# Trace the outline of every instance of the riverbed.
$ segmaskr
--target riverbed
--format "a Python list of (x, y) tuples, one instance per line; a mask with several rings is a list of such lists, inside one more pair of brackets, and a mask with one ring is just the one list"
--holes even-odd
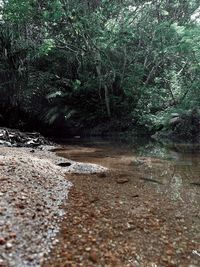
[(126, 142), (119, 140), (101, 140), (97, 139), (81, 140), (74, 139), (65, 141), (57, 152), (58, 155), (72, 160), (99, 164), (111, 170), (98, 174), (72, 174), (66, 178), (74, 184), (69, 194), (69, 200), (64, 207), (66, 214), (61, 226), (61, 230), (57, 236), (57, 242), (47, 260), (43, 262), (43, 267), (92, 266), (129, 266), (154, 267), (171, 266), (194, 267), (200, 266), (200, 153), (199, 146), (191, 146), (182, 144), (167, 145), (141, 140), (132, 140), (132, 142)]

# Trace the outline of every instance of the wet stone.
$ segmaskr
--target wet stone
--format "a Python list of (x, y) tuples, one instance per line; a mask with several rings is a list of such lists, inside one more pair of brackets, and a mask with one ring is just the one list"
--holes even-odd
[(127, 178), (119, 178), (119, 180), (118, 178), (116, 182), (119, 184), (123, 184), (129, 182), (129, 179)]

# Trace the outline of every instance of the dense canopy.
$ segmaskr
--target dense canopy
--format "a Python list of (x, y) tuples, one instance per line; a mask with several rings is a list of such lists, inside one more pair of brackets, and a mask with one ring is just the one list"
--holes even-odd
[(11, 126), (32, 127), (48, 125), (53, 128), (57, 126), (83, 128), (96, 126), (102, 123), (110, 123), (111, 127), (121, 129), (130, 128), (134, 125), (141, 125), (150, 130), (157, 130), (167, 125), (173, 113), (184, 114), (199, 107), (200, 101), (199, 87), (200, 83), (200, 4), (198, 0), (160, 0), (144, 1), (94, 0), (90, 1), (82, 0), (0, 0), (0, 123)]

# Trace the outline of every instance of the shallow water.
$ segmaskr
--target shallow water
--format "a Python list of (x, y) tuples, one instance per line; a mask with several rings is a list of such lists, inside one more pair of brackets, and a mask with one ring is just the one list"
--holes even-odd
[[(58, 155), (77, 161), (95, 163), (99, 164), (110, 169), (119, 171), (129, 176), (129, 179), (137, 179), (143, 182), (148, 186), (155, 187), (161, 194), (167, 194), (171, 199), (175, 200), (196, 202), (200, 194), (200, 146), (198, 145), (174, 144), (166, 145), (150, 140), (146, 140), (143, 138), (131, 139), (126, 141), (118, 139), (105, 139), (91, 138), (89, 139), (71, 139), (63, 141), (65, 144), (63, 150), (59, 151)], [(140, 174), (137, 178), (135, 174), (135, 169), (139, 170)]]
[[(151, 266), (166, 267), (171, 266), (194, 267), (200, 266), (200, 188), (199, 184), (200, 160), (199, 146), (180, 145), (165, 145), (143, 139), (133, 139), (124, 141), (120, 139), (93, 139), (78, 139), (64, 140), (62, 149), (57, 150), (57, 154), (68, 159), (99, 164), (110, 169), (109, 173), (65, 176), (74, 184), (71, 191), (71, 195), (67, 204), (67, 214), (61, 226), (61, 231), (57, 237), (59, 241), (56, 247), (52, 252), (49, 259), (43, 267), (62, 267), (68, 260), (72, 266), (136, 266), (147, 267)], [(120, 263), (107, 265), (105, 256), (110, 249)], [(95, 263), (91, 260), (88, 248), (94, 250), (100, 264)], [(96, 243), (91, 243), (91, 237)]]

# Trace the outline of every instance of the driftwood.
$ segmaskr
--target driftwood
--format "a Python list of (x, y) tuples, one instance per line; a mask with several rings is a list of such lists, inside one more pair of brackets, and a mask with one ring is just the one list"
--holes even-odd
[(20, 132), (19, 130), (15, 130), (6, 128), (0, 128), (0, 145), (8, 146), (29, 147), (37, 147), (41, 145), (49, 145), (51, 144), (50, 141), (43, 137), (40, 133), (34, 132)]

